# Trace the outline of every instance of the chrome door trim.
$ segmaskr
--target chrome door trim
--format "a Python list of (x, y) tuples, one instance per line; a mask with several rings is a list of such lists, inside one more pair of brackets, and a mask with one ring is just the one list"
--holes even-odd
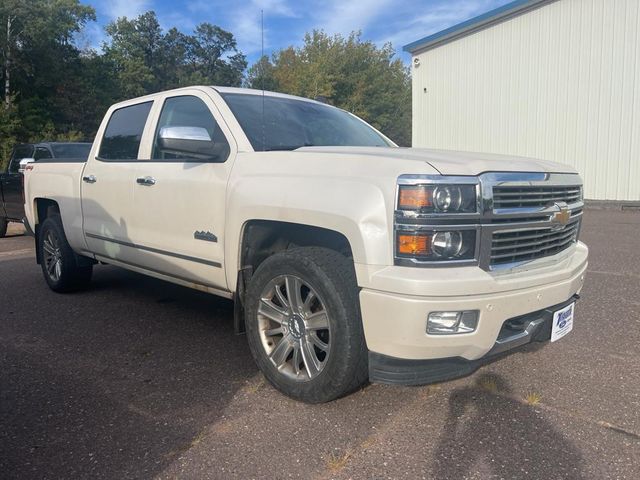
[[(119, 240), (85, 232), (85, 236), (91, 238), (121, 245), (128, 247), (172, 257), (218, 268), (222, 267), (221, 263), (204, 259), (167, 251), (155, 248), (133, 243)], [(170, 274), (164, 274), (170, 276)]]

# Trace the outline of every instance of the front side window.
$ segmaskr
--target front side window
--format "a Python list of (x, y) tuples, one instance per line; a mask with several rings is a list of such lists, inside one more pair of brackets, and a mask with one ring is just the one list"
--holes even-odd
[(153, 160), (187, 160), (224, 162), (229, 154), (229, 145), (223, 133), (206, 104), (199, 98), (192, 96), (180, 96), (167, 99), (163, 106), (156, 131), (152, 155)]
[(243, 129), (255, 151), (284, 150), (292, 150), (306, 146), (378, 146), (385, 147), (392, 146), (375, 130), (363, 121), (343, 110), (316, 102), (280, 97), (249, 94), (223, 93), (223, 97)]
[(113, 112), (106, 129), (102, 140), (98, 157), (103, 160), (134, 160), (138, 158), (138, 152), (142, 135), (151, 106), (152, 102), (143, 103), (121, 108)]

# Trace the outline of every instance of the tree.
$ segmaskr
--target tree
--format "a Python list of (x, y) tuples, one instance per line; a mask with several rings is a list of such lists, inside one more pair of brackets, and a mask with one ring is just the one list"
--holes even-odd
[(20, 128), (20, 121), (16, 114), (15, 108), (11, 102), (8, 102), (8, 106), (0, 109), (0, 169), (4, 170), (5, 167), (13, 147), (17, 140), (16, 133)]
[(247, 66), (246, 58), (242, 53), (238, 52), (236, 42), (232, 33), (226, 31), (217, 26), (207, 23), (202, 23), (196, 27), (195, 34), (192, 38), (191, 53), (195, 68), (194, 74), (201, 76), (205, 83), (217, 85), (232, 86), (240, 86), (243, 78), (243, 73)]
[(51, 63), (60, 56), (78, 54), (77, 50), (71, 44), (73, 34), (79, 31), (86, 22), (96, 18), (93, 8), (82, 5), (76, 0), (4, 0), (0, 5), (0, 38), (2, 50), (3, 66), (2, 72), (4, 83), (3, 97), (6, 107), (11, 101), (12, 95), (31, 85), (29, 83), (35, 80), (32, 72), (39, 71), (49, 77), (57, 72), (40, 68), (44, 64)]
[(328, 98), (331, 103), (354, 113), (367, 121), (401, 145), (411, 145), (411, 90), (409, 70), (400, 59), (395, 59), (395, 53), (391, 45), (386, 43), (381, 49), (371, 42), (362, 40), (360, 34), (355, 32), (346, 37), (340, 35), (330, 36), (321, 31), (313, 31), (305, 36), (304, 43), (300, 48), (289, 47), (274, 53), (271, 60), (264, 56), (250, 68), (247, 77), (247, 85), (253, 88), (262, 88), (262, 83), (277, 91), (312, 98), (320, 96)]
[(129, 98), (167, 89), (195, 84), (212, 84), (234, 86), (240, 85), (246, 65), (245, 56), (239, 52), (233, 34), (209, 23), (203, 23), (197, 26), (193, 35), (186, 35), (173, 28), (164, 34), (154, 12), (150, 11), (131, 20), (123, 17), (108, 25), (106, 29), (109, 39), (103, 47), (107, 59), (114, 65), (123, 98)]
[(274, 66), (269, 59), (269, 57), (265, 55), (260, 58), (257, 62), (250, 67), (247, 73), (247, 79), (245, 85), (250, 88), (261, 89), (272, 91), (280, 91), (281, 89), (279, 84), (274, 75)]
[(158, 84), (157, 72), (162, 54), (162, 31), (154, 12), (147, 12), (132, 20), (122, 17), (109, 24), (105, 30), (111, 40), (103, 45), (104, 56), (115, 68), (122, 98), (136, 97), (157, 90)]
[(70, 76), (67, 66), (78, 60), (80, 53), (73, 43), (74, 36), (86, 23), (96, 19), (93, 8), (80, 4), (78, 0), (1, 0), (0, 5), (0, 49), (2, 57), (2, 67), (0, 71), (3, 86), (1, 92), (4, 112), (0, 117), (0, 129), (3, 145), (0, 150), (5, 162), (9, 142), (22, 141), (37, 137), (48, 123), (55, 124), (57, 129), (67, 129), (65, 112), (58, 110), (58, 100), (65, 94)]

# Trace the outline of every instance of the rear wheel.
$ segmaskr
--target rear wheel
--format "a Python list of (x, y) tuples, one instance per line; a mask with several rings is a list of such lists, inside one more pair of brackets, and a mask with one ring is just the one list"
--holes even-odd
[(69, 245), (63, 230), (62, 223), (59, 215), (55, 214), (46, 218), (41, 227), (38, 237), (38, 254), (44, 277), (47, 283), (52, 290), (63, 293), (79, 290), (87, 287), (91, 279), (92, 273), (92, 266), (78, 266), (75, 254)]
[(271, 256), (260, 265), (251, 280), (246, 297), (246, 328), (250, 347), (256, 362), (269, 381), (280, 391), (293, 398), (311, 403), (318, 403), (332, 400), (359, 388), (368, 378), (367, 354), (360, 316), (357, 286), (352, 264), (343, 256), (331, 250), (313, 247), (293, 249)]
[(2, 217), (0, 217), (0, 238), (6, 237), (5, 236), (7, 231), (8, 225), (8, 221), (6, 218)]

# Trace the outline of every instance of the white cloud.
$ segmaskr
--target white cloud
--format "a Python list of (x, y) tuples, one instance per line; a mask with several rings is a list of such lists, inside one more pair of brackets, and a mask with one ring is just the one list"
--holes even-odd
[(75, 35), (75, 43), (79, 49), (84, 50), (93, 49), (91, 50), (100, 51), (103, 43), (106, 39), (106, 34), (103, 27), (95, 23), (91, 22), (86, 24), (82, 30)]
[(152, 4), (152, 0), (109, 0), (105, 1), (102, 1), (98, 9), (101, 13), (114, 20), (121, 17), (134, 18), (150, 9)]
[(329, 34), (348, 34), (355, 30), (363, 30), (378, 17), (383, 14), (386, 9), (396, 3), (391, 0), (361, 0), (357, 2), (348, 2), (344, 0), (332, 0), (323, 7), (327, 10), (320, 17), (320, 23), (319, 27)]
[(265, 52), (267, 52), (270, 44), (270, 31), (268, 27), (270, 19), (275, 17), (298, 18), (299, 14), (292, 8), (293, 1), (290, 5), (286, 0), (252, 0), (250, 3), (235, 10), (231, 16), (229, 29), (234, 35), (238, 43), (238, 47), (244, 54), (249, 55), (257, 53), (261, 51), (262, 43), (262, 24), (261, 11), (264, 12), (264, 42)]
[(264, 11), (265, 15), (273, 16), (292, 17), (297, 17), (299, 16), (287, 2), (286, 0), (252, 0), (252, 5), (258, 9)]
[(441, 3), (432, 7), (415, 7), (420, 13), (409, 16), (405, 15), (402, 19), (402, 23), (395, 22), (391, 27), (395, 32), (383, 37), (375, 43), (382, 44), (391, 42), (395, 48), (400, 48), (404, 45), (462, 22), (495, 8), (498, 4), (503, 3), (498, 0), (460, 0), (451, 2)]

